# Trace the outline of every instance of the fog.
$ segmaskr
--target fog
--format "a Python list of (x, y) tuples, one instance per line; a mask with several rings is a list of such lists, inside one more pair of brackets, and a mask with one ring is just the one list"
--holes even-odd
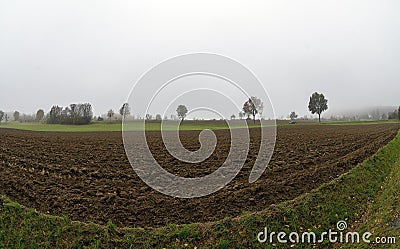
[[(328, 100), (329, 112), (334, 113), (345, 110), (376, 106), (395, 106), (400, 104), (400, 63), (400, 1), (183, 1), (40, 1), (0, 1), (0, 110), (32, 113), (41, 108), (47, 112), (52, 105), (64, 106), (74, 102), (91, 102), (96, 115), (105, 113), (110, 109), (117, 111), (126, 100), (134, 83), (150, 68), (171, 57), (194, 52), (204, 52), (220, 54), (238, 61), (255, 73), (268, 92), (277, 117), (286, 116), (293, 110), (301, 116), (309, 113), (307, 109), (309, 96), (315, 91), (322, 92)], [(189, 110), (192, 102), (208, 101), (207, 99), (194, 97), (185, 100)], [(237, 111), (226, 106), (225, 116)], [(163, 113), (163, 105), (151, 111)], [(197, 87), (202, 87), (202, 81), (198, 81)], [(134, 105), (131, 112), (136, 114)], [(250, 92), (252, 96), (258, 92)]]

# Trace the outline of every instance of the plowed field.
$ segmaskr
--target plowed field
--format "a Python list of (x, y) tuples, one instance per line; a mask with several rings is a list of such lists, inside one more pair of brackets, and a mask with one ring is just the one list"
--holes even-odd
[[(258, 153), (259, 129), (251, 129), (252, 142), (246, 162), (242, 170), (230, 184), (214, 194), (202, 198), (184, 199), (169, 197), (151, 189), (138, 177), (131, 167), (126, 157), (120, 132), (59, 133), (55, 132), (37, 132), (6, 129), (0, 129), (0, 192), (23, 205), (35, 208), (42, 212), (58, 215), (66, 213), (72, 220), (89, 221), (104, 224), (111, 221), (120, 226), (156, 227), (170, 223), (186, 223), (211, 221), (239, 215), (245, 211), (254, 211), (267, 208), (271, 204), (292, 199), (319, 186), (339, 176), (370, 156), (394, 137), (397, 131), (396, 124), (375, 125), (298, 125), (278, 127), (276, 146), (270, 165), (261, 178), (253, 184), (248, 184), (248, 176)], [(199, 176), (211, 173), (221, 165), (229, 152), (230, 136), (228, 130), (216, 130), (218, 142), (215, 152), (208, 159), (199, 165), (180, 162), (168, 155), (162, 144), (159, 132), (148, 132), (147, 137), (155, 158), (168, 171), (181, 176), (190, 177)], [(199, 131), (182, 131), (180, 135), (186, 148), (195, 151), (199, 146), (198, 137)]]

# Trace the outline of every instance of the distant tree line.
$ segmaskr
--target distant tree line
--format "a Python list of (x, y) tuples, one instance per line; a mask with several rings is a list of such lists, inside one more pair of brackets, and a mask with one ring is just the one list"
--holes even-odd
[[(36, 114), (26, 114), (15, 111), (8, 114), (0, 110), (0, 123), (3, 121), (7, 122), (12, 117), (14, 121), (23, 122), (43, 121), (49, 124), (66, 124), (79, 125), (88, 124), (92, 121), (93, 117), (92, 107), (90, 103), (80, 103), (76, 104), (71, 104), (64, 108), (57, 105), (52, 106), (47, 116), (42, 108), (37, 110)], [(246, 118), (255, 122), (257, 114), (261, 120), (264, 107), (263, 102), (255, 96), (252, 96), (244, 102), (242, 109), (237, 116), (233, 113), (230, 117), (231, 121), (237, 118), (241, 119)], [(356, 120), (365, 119), (384, 120), (391, 119), (400, 120), (400, 107), (392, 112), (387, 113), (387, 111), (382, 114), (378, 109), (371, 114), (357, 115), (353, 117), (339, 116), (331, 116), (330, 120)], [(328, 101), (322, 93), (313, 92), (309, 100), (308, 108), (312, 114), (317, 114), (319, 122), (321, 122), (321, 114), (328, 109)], [(163, 118), (159, 113), (154, 116), (148, 113), (143, 117), (131, 115), (130, 119), (161, 120), (175, 120), (179, 119), (184, 120), (188, 113), (188, 108), (184, 105), (178, 105), (176, 111), (176, 115), (171, 114), (170, 117), (164, 116)], [(130, 107), (128, 103), (123, 103), (118, 112), (122, 120), (126, 119), (131, 113)], [(113, 119), (118, 120), (117, 114), (111, 109), (103, 116), (110, 121)], [(293, 110), (288, 117), (293, 121), (297, 119), (298, 115)], [(101, 121), (105, 120), (99, 115), (96, 120)], [(300, 119), (309, 119), (305, 116)]]
[(64, 108), (57, 105), (51, 107), (50, 111), (47, 116), (47, 124), (73, 124), (78, 125), (89, 124), (93, 118), (93, 114), (92, 107), (90, 103), (85, 103), (81, 104), (71, 104)]

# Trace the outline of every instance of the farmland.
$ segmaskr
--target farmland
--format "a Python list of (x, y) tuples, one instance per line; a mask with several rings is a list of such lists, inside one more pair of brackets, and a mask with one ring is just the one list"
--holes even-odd
[[(52, 124), (48, 124), (36, 122), (30, 122), (24, 123), (14, 122), (0, 125), (0, 128), (7, 128), (23, 130), (38, 131), (61, 132), (109, 132), (120, 131), (122, 130), (122, 126), (121, 122), (109, 122), (106, 121), (102, 122), (94, 122), (88, 125), (74, 125)], [(228, 127), (225, 121), (193, 121), (189, 120), (182, 123), (179, 128), (181, 130), (195, 130), (210, 129), (214, 130), (223, 129), (227, 129)], [(156, 131), (160, 130), (161, 126), (161, 122), (153, 120), (154, 121), (146, 121), (146, 125), (145, 129), (149, 131)], [(139, 121), (132, 122), (128, 122), (125, 124), (128, 129), (133, 130), (140, 130), (143, 122)], [(175, 126), (167, 121), (163, 128), (167, 130), (175, 129)], [(248, 122), (248, 127), (256, 127), (260, 124), (253, 124), (253, 122)], [(237, 125), (236, 128), (244, 127), (242, 125)]]
[[(172, 223), (179, 224), (216, 221), (229, 217), (235, 217), (247, 212), (253, 212), (264, 209), (270, 205), (293, 199), (316, 188), (322, 184), (335, 179), (372, 155), (381, 147), (393, 139), (397, 132), (397, 124), (378, 124), (373, 125), (317, 125), (279, 126), (275, 151), (269, 167), (262, 177), (253, 184), (248, 184), (248, 175), (258, 153), (259, 129), (250, 129), (251, 140), (250, 151), (243, 169), (227, 187), (209, 196), (192, 199), (182, 199), (165, 196), (153, 190), (140, 180), (130, 166), (125, 154), (120, 132), (87, 132), (73, 133), (51, 132), (37, 132), (7, 129), (0, 129), (0, 135), (2, 143), (0, 154), (2, 165), (0, 187), (3, 194), (25, 206), (34, 208), (41, 212), (56, 215), (66, 215), (73, 220), (85, 222), (93, 222), (104, 225), (111, 222), (121, 227), (157, 227)], [(170, 156), (162, 145), (160, 133), (156, 131), (149, 131), (147, 135), (150, 147), (155, 157), (166, 170), (177, 175), (188, 177), (200, 176), (211, 173), (219, 167), (226, 157), (229, 150), (229, 130), (215, 130), (218, 142), (215, 152), (205, 161), (195, 167), (191, 164), (182, 163)], [(181, 131), (182, 141), (185, 146), (193, 150), (199, 147), (197, 138), (200, 131)]]
[[(73, 125), (53, 124), (49, 124), (38, 122), (15, 122), (1, 123), (0, 128), (5, 128), (22, 130), (37, 131), (60, 132), (107, 132), (122, 131), (121, 121), (117, 122), (101, 121), (103, 122), (93, 122), (88, 125)], [(197, 121), (189, 120), (185, 120), (179, 127), (180, 130), (198, 130), (209, 129), (214, 130), (223, 129), (227, 129), (228, 127), (225, 121), (221, 120), (195, 120)], [(381, 121), (326, 121), (320, 125), (358, 125), (362, 124), (366, 125), (381, 124), (394, 124), (398, 122), (394, 120), (385, 120)], [(160, 130), (161, 122), (153, 120), (151, 121), (146, 121), (146, 130), (152, 131), (156, 131)], [(141, 126), (142, 122), (137, 120), (135, 121), (126, 123), (128, 130), (139, 130)], [(315, 125), (315, 121), (311, 120), (302, 120), (297, 122), (300, 125)], [(283, 126), (288, 125), (288, 120), (277, 120), (276, 123), (279, 126)], [(259, 127), (259, 123), (254, 124), (250, 120), (247, 124), (249, 128)], [(168, 125), (168, 120), (164, 129), (174, 129), (176, 126)], [(233, 128), (238, 128), (243, 127), (243, 125), (238, 125)]]

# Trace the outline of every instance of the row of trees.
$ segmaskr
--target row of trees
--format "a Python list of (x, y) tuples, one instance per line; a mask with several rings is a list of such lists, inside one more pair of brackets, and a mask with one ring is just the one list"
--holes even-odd
[[(30, 115), (28, 114), (22, 114), (18, 111), (14, 111), (13, 115), (12, 113), (13, 119), (14, 121), (27, 122), (40, 121), (44, 119), (44, 111), (41, 109), (40, 109), (36, 112), (36, 116), (35, 114)], [(3, 120), (6, 122), (8, 122), (10, 118), (10, 116), (6, 113), (5, 112), (0, 110), (0, 124)]]
[[(248, 99), (248, 100), (244, 102), (243, 106), (242, 111), (239, 112), (239, 118), (242, 119), (247, 116), (247, 119), (251, 119), (249, 118), (252, 117), (254, 124), (256, 120), (256, 116), (258, 115), (262, 116), (263, 108), (264, 110), (264, 105), (262, 101), (258, 97), (252, 96)], [(176, 110), (177, 116), (183, 121), (187, 115), (188, 111), (187, 107), (184, 105), (179, 105)], [(315, 104), (316, 108), (315, 111), (319, 113), (319, 116), (322, 111), (323, 111), (324, 107), (323, 105), (318, 103), (314, 101), (313, 107)], [(161, 120), (161, 116), (159, 114), (156, 116), (156, 120), (159, 119)], [(149, 115), (150, 114), (146, 114), (146, 119), (151, 119)], [(234, 119), (237, 117), (233, 114), (230, 119)], [(112, 114), (111, 111), (110, 109), (109, 114)], [(293, 113), (293, 115), (298, 116)], [(323, 96), (322, 94), (322, 98), (323, 100)]]
[[(86, 124), (90, 123), (93, 117), (92, 107), (90, 103), (79, 104), (71, 104), (65, 108), (56, 105), (52, 107), (50, 111), (47, 115), (46, 122), (50, 124)], [(252, 118), (254, 123), (258, 114), (261, 118), (264, 107), (263, 102), (258, 98), (253, 96), (244, 102), (242, 110), (237, 116), (241, 119), (245, 118), (250, 119)], [(309, 111), (313, 114), (318, 114), (318, 119), (321, 123), (321, 114), (328, 109), (328, 101), (322, 93), (314, 92), (310, 97), (308, 107)], [(177, 117), (183, 121), (187, 117), (188, 110), (185, 105), (179, 105), (176, 110)], [(119, 113), (124, 120), (128, 115), (132, 112), (128, 103), (124, 103), (119, 110)], [(43, 110), (39, 108), (34, 119), (32, 116), (29, 120), (31, 121), (35, 120), (40, 121), (45, 118), (45, 114)], [(400, 122), (400, 106), (399, 109), (387, 114), (389, 119), (398, 119)], [(7, 114), (0, 110), (0, 123), (3, 119), (7, 122), (9, 118)], [(114, 116), (114, 112), (111, 108), (107, 113), (107, 118), (111, 121)], [(15, 121), (20, 121), (20, 112), (16, 111), (12, 115)], [(291, 112), (289, 118), (292, 120), (296, 119), (298, 116), (295, 112)], [(153, 116), (146, 113), (145, 120), (152, 120)], [(162, 120), (161, 114), (157, 114), (155, 118), (157, 120)], [(233, 114), (230, 119), (234, 119), (237, 117)], [(171, 115), (171, 119), (175, 119), (176, 115)], [(23, 114), (24, 119), (27, 119), (25, 114)], [(99, 117), (99, 121), (104, 119)]]
[[(185, 118), (188, 112), (188, 110), (186, 106), (184, 105), (179, 105), (176, 110), (177, 114), (178, 117), (183, 121)], [(124, 103), (121, 108), (120, 107), (119, 113), (124, 120), (128, 114), (129, 116), (130, 112), (130, 107), (128, 103)], [(107, 118), (111, 120), (112, 118), (115, 114), (113, 110), (111, 108), (107, 113)], [(146, 114), (145, 117), (146, 120), (152, 120), (153, 118), (154, 117), (150, 114)], [(161, 115), (156, 113), (155, 120), (161, 120), (163, 119)], [(174, 115), (171, 115), (171, 119), (175, 119)], [(167, 117), (164, 117), (164, 119), (167, 119)]]
[(71, 104), (65, 108), (61, 107), (57, 105), (53, 106), (50, 111), (47, 118), (47, 123), (52, 124), (76, 124), (78, 125), (87, 124), (91, 122), (93, 116), (92, 107), (90, 103), (86, 103), (82, 104)]
[[(14, 121), (32, 121), (32, 117), (30, 115), (22, 114), (22, 118), (18, 111), (15, 111), (13, 114)], [(4, 120), (6, 122), (8, 122), (10, 118), (10, 116), (6, 113), (2, 111), (0, 111), (0, 123)]]
[[(119, 114), (121, 115), (122, 119), (125, 119), (129, 114), (130, 116), (130, 107), (128, 103), (124, 103), (119, 110)], [(183, 121), (186, 116), (188, 111), (185, 105), (179, 105), (176, 111), (179, 118)], [(109, 119), (111, 121), (115, 115), (115, 113), (113, 109), (110, 109), (107, 113), (107, 119)], [(146, 114), (144, 118), (147, 120), (153, 120), (153, 115), (149, 114)], [(156, 113), (155, 120), (161, 120), (163, 119), (161, 115)], [(175, 119), (175, 115), (171, 115), (171, 119)], [(164, 119), (169, 119), (166, 117), (164, 117)]]
[(22, 114), (21, 116), (20, 112), (16, 111), (15, 110), (13, 114), (14, 120), (15, 121), (39, 121), (43, 120), (44, 116), (45, 115), (43, 110), (41, 109), (40, 109), (36, 112), (36, 116), (32, 115), (30, 115)]
[[(263, 103), (259, 98), (252, 96), (244, 103), (242, 111), (238, 113), (240, 118), (241, 119), (247, 115), (248, 120), (251, 116), (253, 117), (253, 121), (255, 122), (256, 116), (257, 114), (261, 115), (263, 111), (264, 105), (263, 107)], [(176, 110), (177, 116), (183, 121), (187, 115), (188, 111), (187, 107), (184, 105), (178, 105), (177, 109)], [(235, 119), (236, 117), (237, 116), (233, 115), (232, 114), (231, 119)]]

